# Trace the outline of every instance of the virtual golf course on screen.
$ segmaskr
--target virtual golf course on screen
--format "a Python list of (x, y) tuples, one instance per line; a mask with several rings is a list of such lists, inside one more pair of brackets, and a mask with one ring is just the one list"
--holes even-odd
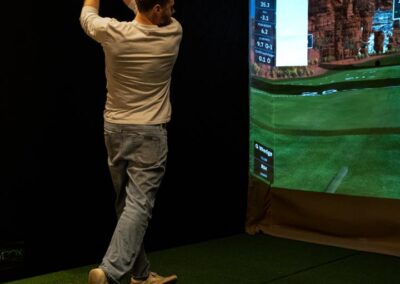
[(261, 180), (275, 188), (280, 188), (348, 195), (400, 199), (400, 0), (375, 0), (371, 1), (359, 0), (340, 1), (336, 0), (250, 0), (250, 41), (249, 45), (250, 83), (250, 178)]

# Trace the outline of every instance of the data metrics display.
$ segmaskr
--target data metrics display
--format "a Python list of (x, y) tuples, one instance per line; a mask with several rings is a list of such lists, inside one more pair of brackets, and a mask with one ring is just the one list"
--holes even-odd
[(308, 20), (308, 0), (255, 0), (255, 6), (254, 53), (256, 57), (256, 61), (262, 64), (267, 64), (273, 66), (299, 66), (307, 64)]

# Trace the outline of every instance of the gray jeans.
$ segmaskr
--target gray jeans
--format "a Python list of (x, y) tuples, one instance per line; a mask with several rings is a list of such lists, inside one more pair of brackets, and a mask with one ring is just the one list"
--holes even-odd
[(167, 142), (167, 131), (164, 125), (124, 125), (105, 122), (104, 127), (105, 144), (108, 152), (108, 164), (113, 184), (116, 194), (116, 200), (115, 205), (118, 221), (107, 251), (100, 266), (111, 280), (118, 283), (129, 275), (137, 279), (142, 279), (147, 277), (149, 273), (149, 265), (143, 245), (143, 239), (151, 217), (157, 191), (165, 172), (166, 161), (168, 149)]

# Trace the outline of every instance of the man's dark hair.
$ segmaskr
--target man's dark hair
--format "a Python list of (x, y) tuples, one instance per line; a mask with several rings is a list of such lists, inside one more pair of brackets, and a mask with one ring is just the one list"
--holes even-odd
[(141, 12), (146, 12), (150, 10), (156, 5), (158, 4), (162, 6), (163, 7), (166, 5), (169, 0), (135, 0), (137, 5), (138, 10)]

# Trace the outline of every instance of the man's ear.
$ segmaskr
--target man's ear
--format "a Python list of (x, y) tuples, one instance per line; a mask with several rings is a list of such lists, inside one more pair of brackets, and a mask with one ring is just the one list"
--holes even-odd
[(153, 12), (159, 13), (160, 12), (162, 8), (160, 4), (156, 4), (153, 8)]

